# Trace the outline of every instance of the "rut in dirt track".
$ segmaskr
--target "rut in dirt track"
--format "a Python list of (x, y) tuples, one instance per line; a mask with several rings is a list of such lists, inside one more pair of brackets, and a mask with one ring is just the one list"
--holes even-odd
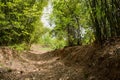
[(49, 53), (41, 53), (37, 54), (33, 52), (31, 54), (31, 52), (29, 53), (24, 56), (26, 60), (30, 62), (31, 64), (35, 65), (36, 69), (37, 67), (36, 71), (31, 72), (26, 75), (23, 76), (33, 77), (33, 79), (40, 80), (80, 80), (80, 76), (82, 76), (78, 74), (81, 74), (81, 70), (78, 70), (78, 69), (74, 67), (75, 68), (68, 66), (67, 66), (61, 61), (59, 57), (54, 56), (54, 54), (47, 52)]
[[(19, 66), (23, 66), (21, 71), (20, 72), (20, 68), (18, 73), (18, 70), (7, 72), (2, 74), (2, 77), (0, 76), (2, 79), (3, 80), (84, 80), (80, 77), (82, 74), (81, 75), (82, 71), (82, 67), (81, 69), (76, 67), (68, 66), (66, 66), (62, 60), (57, 56), (53, 56), (55, 55), (49, 52), (43, 53), (45, 52), (37, 50), (32, 50), (25, 54), (21, 55), (21, 60), (18, 61), (18, 64), (21, 63), (23, 64)], [(14, 66), (16, 66), (17, 67), (15, 63)], [(26, 67), (24, 67), (25, 64)], [(14, 69), (14, 67), (11, 68)]]

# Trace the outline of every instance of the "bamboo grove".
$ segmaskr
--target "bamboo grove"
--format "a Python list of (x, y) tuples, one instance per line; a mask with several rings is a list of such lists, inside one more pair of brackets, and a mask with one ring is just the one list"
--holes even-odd
[(94, 33), (96, 41), (101, 44), (105, 42), (105, 40), (107, 40), (111, 38), (118, 37), (120, 36), (120, 0), (88, 0), (89, 8), (91, 8), (91, 18), (93, 25)]
[[(64, 37), (66, 34), (67, 40), (68, 46), (81, 45), (85, 43), (90, 43), (94, 41), (99, 44), (103, 45), (105, 41), (111, 39), (109, 38), (119, 37), (120, 35), (120, 1), (118, 0), (57, 0), (53, 0), (53, 7), (54, 21), (56, 25), (55, 30), (55, 31), (60, 32), (62, 31), (67, 33), (64, 33)], [(63, 34), (62, 32), (61, 36)]]

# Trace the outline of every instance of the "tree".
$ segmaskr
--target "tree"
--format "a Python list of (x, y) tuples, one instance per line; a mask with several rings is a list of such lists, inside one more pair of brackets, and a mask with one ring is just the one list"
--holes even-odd
[(40, 0), (1, 0), (0, 3), (1, 7), (0, 5), (0, 45), (5, 45), (16, 44), (24, 42), (28, 44), (31, 43), (31, 39), (35, 30), (35, 28), (34, 24), (38, 19), (39, 21), (39, 19), (41, 15), (41, 11), (46, 3), (45, 1), (47, 0), (42, 1)]
[(86, 21), (87, 22), (83, 21), (88, 18), (89, 15), (87, 14), (86, 16), (87, 10), (86, 12), (87, 7), (85, 5), (85, 1), (83, 0), (62, 0), (58, 1), (54, 0), (53, 3), (53, 12), (52, 16), (53, 15), (52, 19), (56, 26), (55, 27), (53, 31), (53, 33), (54, 31), (56, 35), (59, 34), (63, 36), (63, 38), (67, 39), (68, 46), (81, 45), (82, 45), (82, 37), (84, 28), (87, 28), (88, 26), (88, 22)]

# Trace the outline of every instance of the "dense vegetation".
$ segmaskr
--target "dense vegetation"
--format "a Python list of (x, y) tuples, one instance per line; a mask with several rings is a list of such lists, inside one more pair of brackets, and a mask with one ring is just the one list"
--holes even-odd
[(54, 10), (53, 9), (53, 14), (52, 18), (53, 22), (55, 22), (56, 25), (53, 31), (54, 31), (54, 35), (55, 34), (59, 37), (60, 37), (61, 40), (63, 38), (67, 39), (67, 45), (70, 46), (78, 45), (82, 45), (82, 42), (87, 43), (89, 42), (89, 40), (87, 41), (86, 39), (90, 39), (91, 36), (92, 38), (92, 33), (89, 37), (87, 34), (89, 33), (90, 28), (88, 28), (89, 24), (88, 26), (89, 22), (86, 20), (89, 20), (89, 15), (87, 9), (88, 9), (86, 5), (85, 7), (85, 1), (83, 0), (82, 2), (79, 0), (64, 0), (58, 1), (54, 0), (53, 2), (53, 6)]
[(34, 40), (34, 36), (36, 35), (34, 35), (36, 28), (36, 23), (38, 22), (39, 18), (41, 15), (41, 11), (45, 5), (46, 4), (45, 0), (44, 1), (44, 2), (40, 0), (12, 0), (0, 0), (0, 45), (9, 45), (25, 43), (29, 44)]
[(51, 2), (53, 7), (53, 11), (51, 14), (50, 20), (50, 24), (55, 24), (55, 26), (52, 30), (48, 28), (43, 27), (42, 22), (41, 24), (40, 18), (42, 14), (42, 11), (45, 6), (50, 1), (44, 0), (0, 0), (0, 45), (7, 45), (24, 44), (22, 43), (29, 45), (33, 43), (38, 43), (38, 42), (47, 46), (52, 46), (52, 48), (60, 48), (64, 46), (71, 46), (88, 44), (94, 42), (94, 41), (101, 45), (107, 40), (111, 38), (118, 37), (120, 36), (120, 1), (118, 0), (52, 0)]
[(54, 29), (54, 31), (57, 35), (59, 33), (60, 37), (62, 34), (66, 39), (67, 37), (68, 46), (79, 45), (83, 45), (81, 44), (93, 42), (94, 39), (97, 43), (98, 43), (102, 45), (105, 41), (113, 37), (119, 37), (120, 35), (120, 1), (118, 0), (103, 0), (105, 1), (99, 0), (62, 0), (58, 1), (54, 0), (53, 3), (53, 9), (54, 7), (53, 14), (53, 21), (55, 22), (56, 26)]
[(120, 1), (118, 0), (103, 0), (105, 1), (99, 0), (89, 0), (88, 6), (91, 8), (91, 18), (93, 26), (94, 33), (96, 41), (101, 44), (102, 44), (106, 41), (104, 40), (108, 40), (110, 38), (115, 37), (119, 37), (120, 35), (120, 17), (119, 19), (120, 15)]

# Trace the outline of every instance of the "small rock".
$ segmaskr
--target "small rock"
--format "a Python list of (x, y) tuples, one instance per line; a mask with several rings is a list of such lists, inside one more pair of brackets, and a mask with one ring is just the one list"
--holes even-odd
[(60, 60), (60, 58), (55, 59), (58, 60)]
[(31, 80), (29, 78), (25, 78), (25, 80)]
[(95, 80), (95, 77), (94, 76), (90, 76), (89, 79), (90, 80)]
[(31, 78), (34, 80), (35, 80), (35, 77)]

